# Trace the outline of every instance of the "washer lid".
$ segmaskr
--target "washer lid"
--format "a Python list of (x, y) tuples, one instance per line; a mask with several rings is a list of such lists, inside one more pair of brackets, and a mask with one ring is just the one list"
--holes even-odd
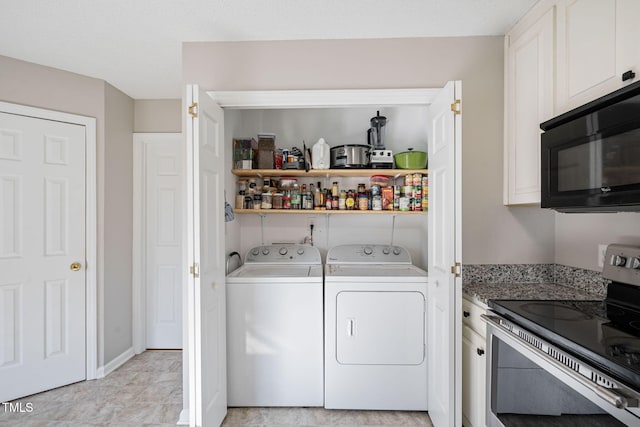
[(401, 265), (381, 265), (377, 266), (367, 265), (360, 265), (328, 264), (325, 271), (325, 275), (328, 279), (330, 277), (334, 279), (339, 278), (352, 278), (363, 277), (371, 279), (379, 278), (386, 279), (394, 277), (427, 277), (427, 272), (413, 265), (399, 264)]
[(245, 264), (245, 265), (234, 271), (227, 276), (227, 278), (292, 278), (315, 277), (322, 277), (322, 267), (315, 265), (276, 265), (254, 264)]
[(405, 247), (394, 245), (360, 244), (346, 244), (333, 247), (327, 252), (326, 264), (386, 264), (411, 264), (411, 256)]

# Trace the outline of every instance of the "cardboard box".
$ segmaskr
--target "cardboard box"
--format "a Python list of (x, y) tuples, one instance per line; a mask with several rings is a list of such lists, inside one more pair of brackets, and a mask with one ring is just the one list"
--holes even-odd
[(275, 134), (258, 134), (258, 151), (256, 160), (255, 165), (258, 169), (274, 169), (275, 138)]
[(383, 187), (382, 189), (381, 187), (382, 205), (382, 209), (385, 210), (393, 210), (394, 208), (394, 192), (393, 187)]

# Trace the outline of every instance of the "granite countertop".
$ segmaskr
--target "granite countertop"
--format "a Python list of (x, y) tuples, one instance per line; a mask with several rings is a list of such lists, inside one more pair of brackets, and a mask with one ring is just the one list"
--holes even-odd
[(506, 282), (504, 283), (462, 283), (463, 293), (470, 297), (475, 302), (479, 302), (486, 305), (488, 300), (495, 299), (538, 300), (603, 300), (603, 297), (583, 290), (551, 283), (528, 283)]

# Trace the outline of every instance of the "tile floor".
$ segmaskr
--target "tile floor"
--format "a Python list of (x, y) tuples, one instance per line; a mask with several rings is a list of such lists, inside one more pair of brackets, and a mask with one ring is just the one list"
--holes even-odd
[[(182, 354), (178, 351), (147, 351), (133, 358), (120, 368), (103, 379), (81, 382), (17, 400), (26, 409), (29, 403), (33, 411), (20, 413), (7, 411), (4, 406), (0, 406), (0, 426), (35, 427), (117, 426), (121, 427), (156, 426), (175, 426), (182, 408)], [(326, 410), (322, 408), (230, 408), (222, 426), (228, 427), (325, 426), (390, 426), (433, 426), (426, 412), (381, 411), (356, 411)]]

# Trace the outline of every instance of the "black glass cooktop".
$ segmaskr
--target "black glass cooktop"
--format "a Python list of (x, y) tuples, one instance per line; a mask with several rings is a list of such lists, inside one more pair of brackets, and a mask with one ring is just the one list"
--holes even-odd
[(594, 365), (635, 389), (640, 389), (640, 308), (628, 302), (640, 303), (638, 288), (627, 289), (625, 284), (622, 289), (610, 286), (608, 297), (603, 301), (552, 301), (530, 300), (489, 300), (489, 307), (497, 313), (529, 330), (536, 335)]

